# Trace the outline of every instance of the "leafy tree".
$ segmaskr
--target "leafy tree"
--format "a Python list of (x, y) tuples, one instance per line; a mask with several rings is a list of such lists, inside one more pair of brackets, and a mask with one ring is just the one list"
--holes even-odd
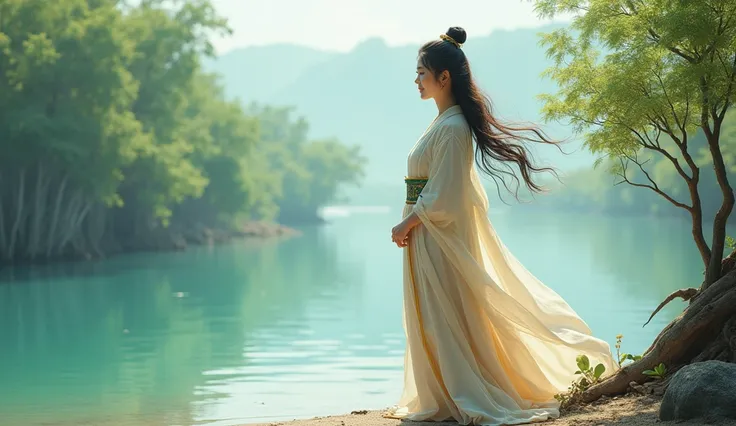
[(241, 219), (275, 219), (284, 208), (293, 221), (313, 220), (320, 205), (332, 200), (341, 183), (354, 183), (361, 169), (361, 157), (336, 141), (313, 143), (307, 139), (308, 126), (303, 119), (292, 120), (286, 109), (268, 109), (263, 115), (246, 113), (238, 102), (227, 101), (216, 76), (201, 72), (201, 59), (213, 53), (207, 34), (229, 32), (225, 20), (217, 16), (208, 0), (146, 0), (129, 4), (118, 0), (0, 0), (0, 261), (100, 256), (123, 249), (166, 248), (176, 246), (183, 229), (237, 226)]
[[(552, 17), (562, 13), (576, 13), (571, 29), (579, 32), (576, 37), (567, 28), (545, 35), (543, 40), (556, 64), (548, 73), (560, 86), (559, 94), (545, 96), (547, 119), (568, 119), (577, 131), (585, 134), (587, 146), (594, 152), (616, 160), (613, 171), (624, 183), (650, 189), (674, 205), (687, 211), (692, 219), (692, 234), (705, 266), (704, 289), (721, 277), (727, 221), (734, 206), (734, 193), (729, 180), (720, 142), (724, 119), (733, 101), (736, 76), (736, 25), (730, 17), (736, 10), (736, 2), (683, 2), (671, 0), (644, 1), (570, 0), (539, 0), (536, 4), (541, 16)], [(698, 129), (704, 135), (722, 197), (721, 205), (714, 217), (711, 244), (707, 243), (703, 230), (703, 209), (700, 191), (701, 167), (696, 160), (699, 151), (691, 144)], [(646, 165), (651, 154), (666, 158), (687, 186), (689, 202), (679, 200), (662, 188)], [(644, 179), (639, 181), (632, 180), (631, 169), (637, 169)], [(595, 46), (605, 46), (606, 53), (601, 57)]]
[(127, 67), (131, 63), (134, 45), (125, 37), (123, 20), (113, 1), (100, 1), (92, 4), (79, 0), (61, 0), (53, 2), (31, 0), (27, 1), (5, 1), (0, 6), (0, 162), (0, 255), (4, 259), (47, 257), (63, 254), (70, 245), (79, 246), (85, 244), (82, 227), (97, 203), (114, 203), (124, 167), (135, 159), (136, 149), (144, 143), (139, 124), (130, 112), (138, 87)]
[[(577, 132), (584, 134), (588, 148), (614, 164), (613, 171), (625, 184), (649, 189), (670, 203), (688, 212), (692, 222), (692, 233), (705, 267), (705, 280), (699, 289), (688, 289), (673, 293), (657, 309), (678, 296), (692, 301), (686, 311), (663, 330), (643, 357), (584, 392), (583, 400), (590, 401), (602, 395), (624, 393), (631, 382), (647, 380), (645, 373), (655, 366), (665, 366), (671, 372), (687, 363), (713, 359), (733, 360), (734, 353), (728, 342), (730, 325), (734, 317), (733, 302), (736, 298), (736, 272), (732, 272), (735, 252), (723, 263), (726, 225), (734, 204), (734, 193), (730, 184), (722, 142), (725, 118), (733, 101), (736, 76), (736, 1), (625, 0), (536, 0), (536, 8), (542, 17), (573, 13), (572, 28), (547, 34), (543, 40), (556, 64), (548, 73), (559, 85), (559, 94), (544, 96), (546, 118), (570, 121)], [(721, 201), (714, 218), (711, 244), (706, 243), (703, 228), (702, 169), (706, 164), (712, 167)], [(658, 180), (668, 177), (661, 170), (653, 170), (648, 162), (656, 158), (667, 161), (687, 188), (685, 201), (665, 189)], [(702, 146), (698, 142), (698, 132), (702, 133)], [(701, 154), (704, 147), (707, 153), (704, 162)], [(637, 181), (632, 170), (637, 170)]]
[(306, 219), (317, 219), (317, 208), (335, 200), (341, 185), (355, 185), (363, 175), (363, 165), (365, 161), (358, 147), (348, 147), (334, 140), (308, 141), (308, 125), (303, 118), (291, 120), (292, 108), (261, 107), (257, 105), (250, 105), (250, 112), (259, 117), (263, 154), (280, 181), (282, 190), (278, 203), (279, 207), (279, 219), (284, 222), (291, 223)]
[(250, 158), (258, 141), (259, 124), (257, 118), (245, 116), (240, 106), (234, 102), (226, 102), (221, 88), (217, 85), (216, 76), (210, 75), (198, 75), (190, 95), (186, 114), (194, 125), (190, 131), (201, 133), (200, 140), (207, 143), (192, 153), (192, 163), (208, 182), (201, 196), (189, 198), (176, 209), (175, 220), (184, 225), (190, 225), (194, 222), (229, 225), (242, 213), (253, 209), (259, 199), (257, 194), (264, 189), (258, 177), (259, 172), (254, 173), (250, 168)]
[(147, 232), (151, 221), (162, 220), (165, 225), (171, 216), (171, 206), (183, 202), (186, 198), (201, 196), (208, 182), (192, 161), (196, 150), (208, 149), (209, 135), (198, 116), (186, 113), (193, 99), (188, 95), (194, 91), (201, 55), (212, 54), (212, 48), (204, 33), (211, 31), (228, 31), (224, 20), (214, 15), (214, 9), (208, 1), (184, 1), (181, 7), (173, 11), (162, 7), (163, 1), (144, 1), (138, 8), (132, 9), (126, 18), (128, 37), (135, 41), (136, 48), (134, 60), (130, 67), (133, 75), (139, 83), (138, 95), (132, 109), (149, 138), (149, 143), (139, 151), (137, 160), (126, 173), (127, 178), (121, 191), (130, 208), (123, 209), (117, 217), (119, 223), (127, 219), (130, 223), (123, 232), (135, 236)]

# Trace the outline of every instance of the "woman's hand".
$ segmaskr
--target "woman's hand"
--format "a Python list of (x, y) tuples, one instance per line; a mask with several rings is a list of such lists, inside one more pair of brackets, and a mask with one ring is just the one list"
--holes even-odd
[(413, 211), (400, 223), (393, 228), (391, 232), (392, 237), (392, 241), (400, 248), (407, 247), (411, 230), (421, 222), (419, 218)]
[(392, 241), (400, 248), (405, 248), (408, 244), (408, 240), (411, 229), (406, 222), (407, 221), (403, 221), (391, 229), (393, 230), (391, 232), (392, 236)]

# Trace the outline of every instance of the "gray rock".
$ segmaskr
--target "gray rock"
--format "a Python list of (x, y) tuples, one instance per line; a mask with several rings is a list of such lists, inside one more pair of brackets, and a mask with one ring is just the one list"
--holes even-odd
[(696, 418), (713, 419), (736, 419), (736, 364), (717, 361), (705, 361), (686, 366), (679, 370), (672, 378), (664, 395), (659, 414), (659, 419), (665, 421), (698, 419)]

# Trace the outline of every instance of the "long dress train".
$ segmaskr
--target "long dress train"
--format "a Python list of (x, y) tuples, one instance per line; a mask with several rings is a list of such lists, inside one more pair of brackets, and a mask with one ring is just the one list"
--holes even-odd
[(408, 157), (408, 176), (427, 180), (416, 203), (405, 205), (404, 216), (415, 211), (422, 223), (412, 230), (404, 261), (404, 325), (407, 339), (404, 392), (398, 404), (385, 416), (419, 421), (424, 420), (439, 421), (453, 419), (461, 424), (496, 425), (528, 423), (559, 417), (559, 405), (553, 395), (565, 390), (575, 378), (576, 356), (585, 354), (595, 363), (603, 363), (609, 373), (615, 368), (609, 345), (593, 336), (588, 326), (561, 297), (528, 272), (502, 243), (488, 219), (488, 201), (475, 168), (471, 133), (459, 106), (454, 106), (439, 115), (416, 143)]

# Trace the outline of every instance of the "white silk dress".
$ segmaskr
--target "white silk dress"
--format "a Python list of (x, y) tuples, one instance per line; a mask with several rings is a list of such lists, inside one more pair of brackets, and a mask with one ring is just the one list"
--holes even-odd
[(559, 416), (559, 405), (553, 395), (565, 391), (576, 377), (576, 356), (586, 354), (593, 365), (603, 362), (609, 374), (615, 367), (609, 344), (593, 336), (588, 326), (561, 297), (526, 270), (501, 242), (488, 217), (488, 201), (474, 165), (473, 142), (469, 127), (459, 106), (453, 106), (439, 115), (413, 147), (408, 158), (408, 177), (428, 179), (415, 204), (406, 203), (403, 217), (415, 211), (422, 223), (411, 231), (404, 259), (404, 324), (407, 340), (404, 390), (398, 405), (385, 413), (386, 417), (423, 421), (455, 420), (464, 425), (509, 425), (548, 420)]

